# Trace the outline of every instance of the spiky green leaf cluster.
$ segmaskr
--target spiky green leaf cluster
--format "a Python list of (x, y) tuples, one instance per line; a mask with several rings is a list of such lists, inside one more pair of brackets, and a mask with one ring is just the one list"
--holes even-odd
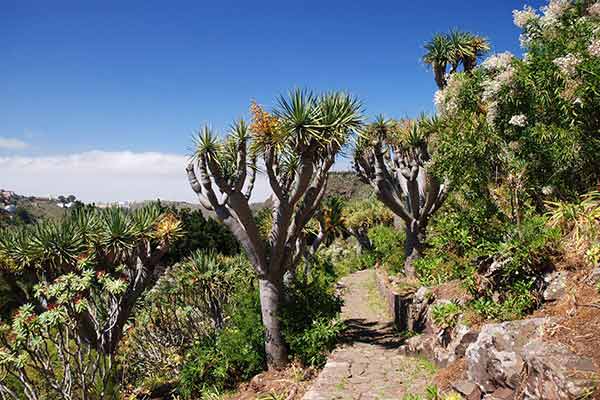
[(366, 199), (348, 203), (343, 212), (344, 221), (347, 227), (353, 230), (366, 230), (377, 225), (389, 225), (393, 224), (393, 213), (380, 202), (374, 199)]
[(118, 264), (130, 262), (139, 249), (149, 245), (154, 247), (174, 241), (182, 235), (181, 225), (171, 214), (161, 211), (158, 205), (153, 204), (132, 212), (119, 208), (111, 208), (100, 210), (78, 210), (60, 221), (48, 221), (31, 227), (9, 228), (0, 231), (0, 269), (11, 271), (39, 271), (52, 276), (79, 270), (92, 260), (117, 267)]
[[(241, 147), (249, 147), (249, 161), (256, 157), (263, 156), (270, 149), (281, 159), (279, 167), (282, 175), (291, 174), (298, 165), (298, 157), (306, 152), (314, 153), (316, 159), (338, 151), (346, 144), (348, 137), (362, 126), (361, 103), (349, 94), (341, 92), (326, 93), (318, 96), (305, 90), (294, 90), (287, 96), (280, 96), (272, 113), (265, 112), (259, 107), (255, 105), (260, 116), (268, 120), (261, 124), (255, 124), (254, 128), (250, 130), (245, 121), (241, 120), (235, 123), (226, 137), (222, 140), (217, 133), (206, 126), (201, 129), (195, 141), (194, 157), (198, 160), (204, 157), (212, 173), (217, 172), (232, 185), (237, 172), (237, 160)], [(218, 171), (213, 171), (214, 166), (218, 166)], [(248, 161), (248, 167), (254, 164)]]

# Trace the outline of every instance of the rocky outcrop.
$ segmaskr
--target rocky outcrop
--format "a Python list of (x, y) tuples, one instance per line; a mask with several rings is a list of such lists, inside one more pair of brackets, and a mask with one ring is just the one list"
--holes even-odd
[[(435, 307), (458, 299), (442, 298), (444, 294), (422, 287), (408, 294), (400, 295), (394, 292), (381, 276), (377, 282), (383, 295), (387, 298), (398, 328), (420, 334), (406, 340), (399, 350), (406, 354), (417, 354), (433, 361), (442, 368), (464, 357), (467, 367), (467, 379), (456, 382), (451, 386), (467, 400), (506, 400), (510, 399), (539, 400), (565, 400), (589, 398), (598, 380), (598, 369), (592, 359), (578, 355), (565, 345), (545, 340), (545, 330), (559, 321), (549, 317), (543, 317), (497, 323), (485, 324), (479, 330), (459, 323), (452, 327), (438, 327), (432, 315)], [(545, 301), (557, 302), (566, 295), (570, 273), (565, 271), (555, 271), (545, 275), (542, 296)], [(600, 280), (600, 269), (596, 269), (587, 279), (594, 283)]]
[(484, 325), (477, 340), (469, 346), (466, 352), (469, 380), (479, 386), (484, 395), (483, 399), (511, 399), (519, 395), (526, 399), (563, 400), (583, 398), (593, 392), (595, 379), (597, 371), (591, 359), (576, 355), (565, 346), (543, 341), (544, 329), (551, 320), (547, 318), (534, 318), (524, 320)]
[(544, 342), (540, 340), (534, 340), (526, 345), (523, 352), (524, 360), (526, 364), (525, 399), (541, 399), (554, 400), (587, 398), (595, 389), (594, 382), (597, 376), (597, 372), (592, 360), (586, 357), (579, 356), (573, 353), (565, 346), (561, 344)]
[(468, 347), (466, 353), (468, 369), (468, 378), (479, 385), (484, 393), (491, 393), (502, 386), (514, 390), (519, 386), (524, 365), (523, 350), (526, 344), (532, 339), (540, 339), (543, 333), (544, 318), (517, 321), (512, 321), (499, 324), (488, 324), (483, 327), (476, 341)]
[(419, 355), (427, 358), (433, 361), (440, 367), (444, 367), (457, 360), (465, 356), (467, 347), (477, 339), (478, 335), (478, 331), (463, 324), (459, 324), (450, 331), (442, 330), (438, 330), (437, 333), (418, 335), (408, 339), (402, 349), (405, 353)]

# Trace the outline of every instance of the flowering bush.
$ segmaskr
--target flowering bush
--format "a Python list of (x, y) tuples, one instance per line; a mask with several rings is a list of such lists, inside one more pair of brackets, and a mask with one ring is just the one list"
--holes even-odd
[[(488, 164), (495, 172), (497, 184), (507, 183), (510, 177), (520, 176), (520, 185), (523, 189), (522, 198), (539, 207), (548, 196), (573, 198), (589, 189), (600, 178), (600, 138), (598, 134), (600, 127), (600, 30), (599, 3), (585, 0), (551, 0), (547, 6), (537, 10), (527, 7), (513, 12), (515, 24), (524, 30), (526, 56), (520, 59), (508, 53), (492, 55), (470, 74), (456, 74), (444, 90), (435, 95), (439, 113), (447, 120), (448, 132), (441, 135), (440, 145), (446, 147), (459, 147), (454, 129), (475, 129), (481, 133), (476, 141), (486, 141)], [(439, 152), (438, 162), (448, 164), (448, 152)], [(485, 115), (488, 128), (472, 121), (479, 121), (481, 115)], [(465, 165), (462, 158), (459, 165)]]
[[(487, 318), (509, 319), (520, 317), (538, 305), (538, 293), (543, 284), (540, 276), (544, 268), (549, 268), (560, 247), (557, 242), (557, 231), (544, 223), (548, 205), (571, 204), (582, 194), (594, 190), (600, 179), (600, 56), (600, 3), (587, 0), (553, 0), (539, 10), (528, 7), (513, 12), (514, 23), (523, 30), (520, 39), (525, 52), (522, 59), (507, 52), (490, 56), (471, 72), (454, 74), (445, 88), (435, 96), (440, 123), (435, 140), (436, 151), (431, 168), (440, 176), (448, 176), (454, 185), (444, 210), (433, 218), (428, 238), (427, 254), (416, 266), (422, 282), (430, 284), (460, 278), (479, 300), (470, 305)], [(579, 253), (589, 262), (597, 259), (593, 240), (587, 240)], [(493, 280), (485, 277), (491, 265), (501, 266)], [(491, 282), (487, 287), (480, 282)]]

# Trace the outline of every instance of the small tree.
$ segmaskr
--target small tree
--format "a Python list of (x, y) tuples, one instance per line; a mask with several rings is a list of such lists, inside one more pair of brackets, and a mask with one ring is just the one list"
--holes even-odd
[(400, 121), (388, 120), (378, 117), (375, 123), (369, 125), (358, 140), (354, 154), (354, 167), (357, 174), (363, 181), (372, 185), (379, 200), (404, 221), (406, 233), (405, 252), (406, 258), (405, 273), (408, 277), (415, 278), (414, 260), (421, 256), (425, 239), (427, 225), (431, 216), (442, 204), (446, 198), (448, 190), (448, 183), (443, 183), (427, 169), (430, 156), (428, 143), (431, 133), (435, 130), (437, 121), (424, 119), (418, 121), (404, 120)]
[(359, 244), (360, 251), (369, 250), (373, 247), (369, 238), (368, 233), (371, 228), (377, 225), (393, 225), (393, 213), (380, 202), (374, 199), (365, 199), (351, 202), (344, 208), (344, 221), (347, 231), (356, 238)]
[[(16, 297), (28, 300), (27, 304), (21, 306), (11, 322), (0, 325), (0, 394), (4, 398), (36, 400), (45, 397), (67, 399), (113, 398), (117, 389), (114, 359), (125, 325), (133, 313), (136, 303), (145, 290), (154, 285), (166, 268), (160, 262), (171, 245), (181, 234), (180, 223), (172, 214), (162, 212), (158, 206), (149, 206), (130, 214), (121, 209), (111, 209), (100, 211), (80, 211), (60, 222), (50, 222), (29, 228), (0, 231), (0, 270), (17, 282), (25, 277), (28, 285), (15, 285)], [(33, 293), (21, 291), (33, 285)]]
[[(281, 97), (273, 116), (256, 104), (252, 104), (253, 122), (249, 128), (243, 120), (235, 123), (229, 136), (221, 142), (207, 126), (200, 132), (193, 161), (188, 165), (187, 171), (189, 182), (203, 207), (216, 213), (217, 217), (232, 231), (247, 254), (259, 278), (262, 317), (266, 332), (265, 347), (269, 369), (278, 368), (287, 364), (287, 351), (282, 336), (279, 316), (284, 274), (295, 269), (302, 257), (304, 243), (302, 232), (319, 207), (325, 192), (328, 173), (338, 153), (351, 133), (361, 125), (360, 102), (346, 94), (336, 93), (317, 96), (296, 89), (288, 98)], [(258, 158), (264, 163), (269, 183), (274, 195), (271, 229), (267, 241), (263, 240), (249, 205), (257, 170)]]

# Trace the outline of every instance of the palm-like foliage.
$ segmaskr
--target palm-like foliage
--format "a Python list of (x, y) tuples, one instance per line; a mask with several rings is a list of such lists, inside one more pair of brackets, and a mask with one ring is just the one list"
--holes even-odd
[(424, 47), (426, 52), (422, 59), (424, 63), (430, 65), (433, 70), (436, 83), (441, 90), (447, 85), (448, 74), (452, 74), (458, 71), (458, 67), (462, 64), (464, 72), (469, 72), (475, 67), (479, 58), (489, 51), (490, 47), (489, 42), (483, 37), (467, 32), (452, 30), (447, 34), (436, 33), (431, 40)]
[(433, 38), (429, 42), (424, 45), (426, 53), (423, 57), (423, 63), (430, 65), (434, 73), (434, 78), (437, 84), (440, 89), (446, 86), (446, 72), (448, 65), (452, 62), (454, 54), (453, 55), (452, 47), (447, 35), (443, 34), (435, 34)]
[(322, 209), (323, 220), (324, 222), (324, 227), (326, 238), (325, 243), (330, 244), (335, 238), (343, 236), (346, 232), (345, 225), (345, 218), (344, 214), (345, 202), (340, 196), (329, 196), (324, 202)]

